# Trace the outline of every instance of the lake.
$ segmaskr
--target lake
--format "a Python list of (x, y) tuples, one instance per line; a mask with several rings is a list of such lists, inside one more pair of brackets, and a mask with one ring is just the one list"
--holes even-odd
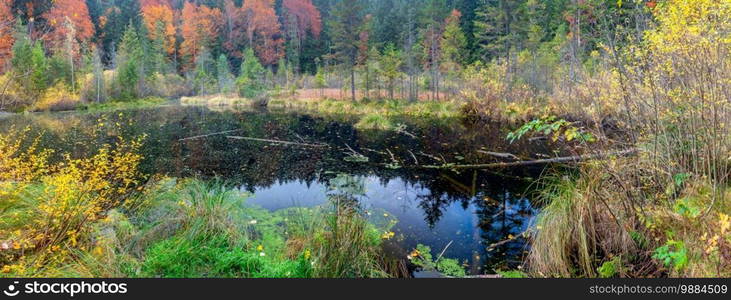
[(383, 245), (390, 254), (404, 258), (418, 243), (430, 246), (435, 256), (439, 254), (462, 261), (472, 274), (492, 273), (496, 269), (514, 268), (519, 265), (526, 250), (526, 241), (520, 236), (533, 221), (539, 208), (531, 201), (531, 183), (542, 172), (540, 167), (487, 170), (428, 168), (448, 164), (468, 164), (501, 161), (487, 152), (509, 152), (520, 156), (551, 155), (552, 151), (547, 142), (527, 142), (511, 145), (505, 139), (508, 130), (499, 124), (455, 120), (399, 119), (399, 129), (389, 131), (357, 130), (357, 118), (346, 116), (324, 116), (283, 109), (226, 109), (172, 104), (156, 108), (127, 110), (104, 113), (73, 112), (14, 115), (0, 119), (0, 131), (30, 127), (29, 138), (42, 132), (41, 145), (77, 157), (90, 155), (102, 144), (112, 142), (116, 136), (129, 137), (147, 134), (142, 151), (144, 158), (141, 168), (145, 174), (178, 177), (216, 178), (252, 195), (247, 203), (272, 210), (296, 206), (310, 207), (327, 203), (329, 194), (347, 189), (365, 213), (388, 213), (399, 221), (392, 230), (396, 234)]

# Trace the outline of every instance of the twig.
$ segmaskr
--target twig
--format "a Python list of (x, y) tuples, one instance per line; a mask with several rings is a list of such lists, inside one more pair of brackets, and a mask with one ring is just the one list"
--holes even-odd
[(445, 252), (453, 242), (453, 240), (451, 240), (445, 247), (441, 252), (435, 261), (435, 263), (439, 261), (442, 257)]
[(414, 154), (411, 150), (407, 150), (410, 154), (414, 160), (416, 165), (419, 165), (419, 161), (418, 160)]
[(527, 233), (528, 233), (530, 229), (529, 229), (517, 235), (502, 241), (498, 242), (492, 244), (487, 247), (488, 251), (491, 251), (498, 247), (513, 241), (519, 238), (520, 237), (525, 237)]
[(415, 135), (411, 133), (406, 130), (406, 125), (400, 125), (396, 130), (397, 133), (400, 133), (408, 136), (414, 139), (418, 138)]
[(520, 160), (516, 155), (509, 153), (492, 152), (488, 151), (481, 150), (477, 150), (478, 153), (481, 153), (493, 156), (500, 158), (507, 159)]

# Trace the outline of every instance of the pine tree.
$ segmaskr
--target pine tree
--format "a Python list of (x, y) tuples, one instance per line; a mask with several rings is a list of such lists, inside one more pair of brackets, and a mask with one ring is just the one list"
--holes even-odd
[(239, 95), (248, 98), (254, 98), (261, 94), (265, 90), (264, 79), (266, 75), (266, 71), (259, 61), (259, 59), (255, 56), (254, 52), (251, 48), (245, 49), (239, 77), (237, 79), (237, 87), (239, 91)]
[(458, 67), (466, 62), (465, 55), (464, 55), (467, 44), (467, 40), (460, 26), (460, 19), (462, 15), (458, 10), (453, 10), (449, 17), (445, 21), (445, 28), (441, 39), (441, 43), (443, 66), (448, 70), (456, 70)]
[(525, 0), (485, 0), (485, 3), (477, 10), (474, 24), (475, 30), (475, 42), (478, 49), (476, 49), (478, 56), (483, 60), (488, 60), (499, 57), (510, 60), (511, 56), (511, 51), (519, 42), (521, 34), (519, 24), (521, 23), (524, 16), (519, 10)]
[(343, 64), (350, 76), (351, 99), (356, 101), (355, 68), (357, 61), (359, 50), (361, 27), (363, 24), (362, 8), (359, 0), (343, 0), (338, 2), (334, 8), (333, 15), (333, 19), (330, 25), (333, 42), (332, 48), (335, 50), (337, 57)]
[(382, 69), (382, 73), (386, 80), (386, 83), (389, 95), (389, 99), (394, 99), (394, 90), (396, 82), (402, 75), (401, 69), (403, 65), (403, 61), (402, 54), (393, 44), (388, 44), (380, 57)]
[(318, 88), (320, 93), (320, 97), (324, 97), (324, 90), (327, 86), (327, 82), (326, 80), (325, 73), (322, 67), (318, 65), (317, 70), (315, 76), (315, 84), (317, 88)]
[(17, 33), (12, 53), (11, 65), (21, 92), (25, 93), (26, 98), (31, 99), (37, 98), (46, 90), (48, 83), (48, 64), (42, 44), (38, 41), (32, 41), (26, 33), (22, 24), (18, 21), (16, 28)]
[(136, 29), (130, 23), (127, 28), (121, 40), (117, 60), (118, 66), (116, 70), (116, 78), (115, 82), (116, 94), (115, 96), (121, 100), (128, 100), (140, 97), (142, 94), (144, 82), (144, 71), (141, 67), (144, 55), (142, 43)]

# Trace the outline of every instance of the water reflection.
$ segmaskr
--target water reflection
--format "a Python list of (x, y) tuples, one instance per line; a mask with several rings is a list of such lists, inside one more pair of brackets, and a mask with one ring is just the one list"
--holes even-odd
[[(532, 220), (536, 210), (525, 196), (528, 181), (520, 179), (537, 174), (535, 169), (504, 170), (502, 174), (473, 170), (453, 171), (418, 168), (414, 165), (484, 162), (494, 158), (484, 156), (475, 150), (482, 149), (519, 154), (548, 153), (549, 146), (539, 144), (506, 144), (503, 130), (498, 124), (465, 124), (457, 120), (436, 124), (428, 120), (402, 120), (411, 134), (388, 132), (364, 132), (355, 129), (348, 118), (320, 117), (289, 112), (251, 111), (247, 112), (213, 111), (206, 108), (173, 106), (154, 109), (132, 110), (120, 113), (98, 114), (74, 113), (14, 116), (0, 120), (0, 131), (30, 126), (33, 133), (44, 132), (41, 142), (44, 146), (77, 156), (84, 156), (118, 136), (130, 137), (145, 133), (148, 137), (142, 151), (145, 158), (142, 168), (145, 173), (182, 177), (222, 178), (253, 195), (249, 202), (273, 210), (294, 206), (314, 206), (324, 203), (329, 196), (352, 202), (365, 210), (384, 210), (396, 217), (399, 222), (394, 229), (397, 235), (389, 247), (397, 255), (404, 255), (420, 242), (440, 251), (453, 242), (444, 255), (464, 260), (474, 273), (489, 272), (498, 267), (515, 267), (525, 249), (525, 242), (519, 236)], [(305, 143), (327, 144), (327, 147), (302, 147), (295, 144), (281, 144), (251, 140), (231, 139), (229, 135)], [(237, 129), (234, 133), (191, 139), (184, 138)], [(355, 153), (367, 157), (367, 161), (348, 160)], [(99, 126), (99, 122), (124, 126)]]

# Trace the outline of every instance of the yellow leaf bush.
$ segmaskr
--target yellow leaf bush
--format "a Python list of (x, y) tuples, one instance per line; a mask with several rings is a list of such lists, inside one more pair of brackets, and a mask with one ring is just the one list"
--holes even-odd
[(142, 177), (137, 168), (142, 158), (138, 153), (142, 138), (127, 141), (121, 138), (113, 146), (105, 143), (93, 157), (76, 159), (64, 154), (62, 162), (54, 164), (49, 162), (52, 151), (38, 149), (38, 137), (27, 148), (23, 148), (16, 132), (0, 136), (0, 200), (3, 204), (0, 211), (0, 271), (15, 276), (32, 276), (48, 274), (54, 267), (74, 259), (74, 252), (91, 250), (93, 243), (89, 237), (95, 222), (105, 218), (105, 213), (135, 191)]

